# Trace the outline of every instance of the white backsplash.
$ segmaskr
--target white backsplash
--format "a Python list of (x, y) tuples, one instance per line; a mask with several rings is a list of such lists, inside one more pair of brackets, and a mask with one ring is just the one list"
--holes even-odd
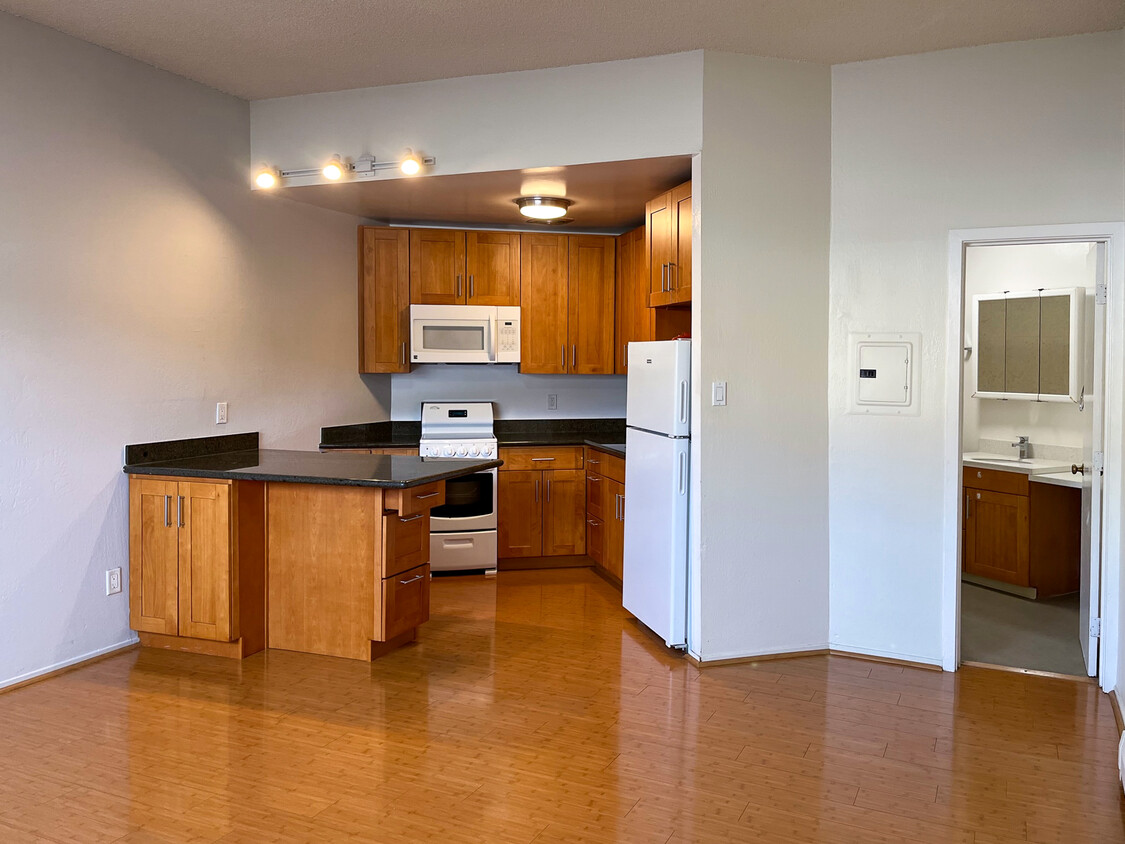
[[(415, 366), (411, 373), (391, 376), (391, 420), (411, 421), (420, 419), (420, 404), (425, 401), (493, 401), (497, 418), (517, 419), (624, 418), (626, 402), (626, 376), (538, 375), (520, 374), (515, 365), (461, 365), (428, 364)], [(549, 395), (556, 395), (557, 409), (548, 411)]]

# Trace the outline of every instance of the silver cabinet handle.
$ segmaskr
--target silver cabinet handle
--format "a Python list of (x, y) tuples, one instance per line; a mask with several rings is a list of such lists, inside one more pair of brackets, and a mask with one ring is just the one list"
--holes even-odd
[(475, 278), (473, 274), (469, 274), (469, 281), (468, 294), (469, 298), (474, 298), (475, 294)]
[(415, 496), (415, 500), (423, 500), (434, 497), (440, 495), (440, 492), (433, 492), (427, 494)]
[(572, 369), (575, 369), (577, 365), (576, 354), (576, 345), (572, 345)]
[(164, 522), (165, 527), (171, 527), (171, 519), (170, 515), (171, 499), (171, 495), (165, 495)]
[(551, 481), (549, 477), (546, 481), (546, 502), (550, 502)]
[(535, 484), (535, 501), (539, 503), (540, 497), (540, 481), (536, 479)]
[(419, 580), (423, 579), (424, 575), (419, 574), (407, 580), (400, 579), (399, 582), (400, 585), (408, 585)]
[(670, 292), (675, 290), (674, 275), (674, 269), (676, 265), (673, 261), (668, 264), (668, 286)]
[(666, 293), (667, 289), (667, 275), (668, 263), (662, 264), (661, 277), (661, 291)]
[(405, 342), (402, 342), (401, 346), (401, 350), (400, 357), (401, 365), (406, 365), (406, 353)]
[(460, 298), (462, 290), (462, 276), (458, 273), (456, 276), (456, 297)]
[(586, 522), (592, 526), (596, 527), (598, 526), (598, 522), (594, 519), (588, 519)]
[(183, 527), (184, 525), (183, 507), (184, 503), (184, 496), (178, 496), (177, 509), (177, 522), (179, 527)]
[(623, 344), (623, 348), (622, 365), (627, 368), (627, 343)]
[(600, 478), (593, 476), (587, 475), (585, 479), (589, 482), (594, 483), (600, 482)]
[(588, 463), (596, 465), (600, 464), (600, 461), (588, 457), (587, 461)]
[(971, 517), (971, 510), (970, 497), (967, 493), (965, 496), (965, 518), (967, 519)]
[(556, 459), (553, 457), (540, 457), (538, 458), (531, 458), (531, 462), (538, 462), (553, 461)]
[(566, 367), (565, 343), (561, 348), (561, 366), (565, 371)]
[(414, 521), (423, 518), (424, 514), (419, 513), (408, 517), (400, 517), (399, 522), (404, 523)]

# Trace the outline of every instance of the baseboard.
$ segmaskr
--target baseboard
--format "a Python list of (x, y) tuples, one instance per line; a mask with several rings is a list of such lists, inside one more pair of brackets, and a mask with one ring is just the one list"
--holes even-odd
[(1122, 712), (1116, 690), (1112, 690), (1108, 693), (1119, 735), (1125, 733), (1125, 718), (1123, 718)]
[(138, 638), (132, 637), (127, 640), (30, 672), (11, 678), (0, 683), (0, 694), (12, 691), (91, 664), (139, 646)]
[(836, 656), (930, 671), (942, 671), (941, 666), (928, 662), (908, 660), (902, 658), (834, 648), (814, 648), (812, 649), (757, 654), (705, 660), (701, 660), (691, 653), (686, 654), (686, 659), (697, 667), (702, 668), (798, 658), (823, 655)]
[(585, 555), (567, 555), (565, 556), (551, 556), (508, 558), (500, 558), (497, 562), (497, 570), (502, 571), (512, 571), (586, 567), (591, 567), (595, 564), (592, 559)]
[(838, 655), (875, 661), (880, 661), (912, 667), (943, 671), (940, 657), (928, 657), (922, 655), (896, 652), (850, 645), (843, 643), (838, 643), (830, 647), (831, 652)]

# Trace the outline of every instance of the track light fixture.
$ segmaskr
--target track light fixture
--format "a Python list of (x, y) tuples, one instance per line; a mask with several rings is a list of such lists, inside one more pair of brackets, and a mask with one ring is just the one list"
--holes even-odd
[(305, 179), (311, 177), (320, 177), (333, 182), (348, 180), (364, 180), (373, 178), (376, 172), (386, 170), (399, 170), (403, 175), (412, 176), (421, 173), (424, 167), (434, 165), (436, 161), (433, 157), (422, 157), (408, 147), (403, 158), (393, 161), (377, 162), (374, 156), (367, 154), (361, 155), (352, 162), (348, 162), (338, 154), (333, 155), (322, 167), (285, 170), (280, 170), (264, 163), (255, 173), (254, 184), (262, 190), (284, 185), (288, 179)]
[(408, 149), (406, 155), (400, 163), (400, 168), (402, 173), (409, 176), (416, 175), (421, 171), (422, 161), (414, 154), (413, 150)]
[(322, 175), (327, 179), (334, 181), (339, 181), (349, 169), (338, 154), (332, 157), (322, 168)]
[(278, 182), (278, 175), (276, 169), (264, 164), (256, 174), (254, 181), (258, 188), (265, 189), (270, 189), (275, 187)]

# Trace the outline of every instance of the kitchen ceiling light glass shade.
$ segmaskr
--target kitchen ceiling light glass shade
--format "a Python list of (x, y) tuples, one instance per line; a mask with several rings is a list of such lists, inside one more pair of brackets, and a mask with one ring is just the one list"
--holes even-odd
[(276, 186), (278, 181), (277, 172), (274, 168), (263, 166), (257, 173), (255, 177), (255, 184), (262, 189), (270, 189)]
[(322, 169), (322, 173), (325, 178), (334, 181), (340, 180), (343, 176), (346, 170), (346, 166), (342, 161), (339, 155), (335, 155), (332, 159), (328, 161)]
[(402, 173), (409, 176), (417, 175), (421, 171), (422, 162), (413, 151), (408, 149), (407, 154), (400, 163), (400, 168)]
[(518, 197), (515, 201), (522, 215), (538, 220), (551, 220), (562, 217), (567, 213), (567, 210), (572, 203), (569, 199), (539, 196)]

